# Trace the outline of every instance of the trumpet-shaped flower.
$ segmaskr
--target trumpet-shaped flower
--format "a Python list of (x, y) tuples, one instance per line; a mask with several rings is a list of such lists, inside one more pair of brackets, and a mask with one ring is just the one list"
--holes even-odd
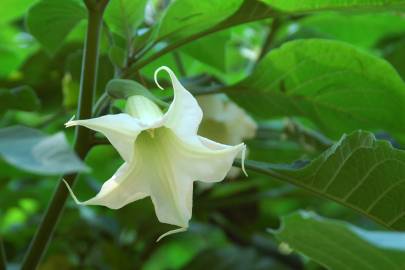
[[(241, 143), (245, 140), (254, 138), (257, 130), (257, 124), (245, 111), (236, 104), (230, 100), (223, 94), (211, 94), (197, 97), (197, 100), (203, 112), (203, 119), (199, 128), (199, 134), (203, 136), (221, 143), (233, 145)], [(239, 175), (240, 171), (238, 168), (232, 168), (228, 173), (228, 178), (235, 178)], [(204, 184), (204, 186), (210, 186), (210, 184)]]
[(182, 86), (172, 71), (166, 67), (162, 67), (155, 71), (155, 81), (159, 88), (163, 89), (157, 81), (158, 71), (165, 70), (170, 76), (174, 91), (174, 99), (166, 113), (162, 112), (158, 106), (147, 98), (142, 96), (132, 96), (127, 101), (126, 113), (111, 115), (85, 120), (74, 120), (66, 123), (66, 127), (80, 125), (104, 134), (119, 153), (125, 162), (110, 179), (105, 182), (96, 196), (84, 202), (79, 202), (71, 192), (76, 202), (85, 205), (102, 205), (113, 209), (117, 209), (137, 200), (150, 196), (153, 203), (159, 221), (181, 227), (162, 235), (159, 239), (169, 234), (186, 230), (192, 214), (193, 181), (214, 182), (222, 181), (231, 167), (234, 159), (240, 152), (244, 153), (245, 147), (244, 143), (234, 146), (225, 145), (210, 140), (197, 135), (197, 131), (202, 119), (203, 113), (194, 97)]

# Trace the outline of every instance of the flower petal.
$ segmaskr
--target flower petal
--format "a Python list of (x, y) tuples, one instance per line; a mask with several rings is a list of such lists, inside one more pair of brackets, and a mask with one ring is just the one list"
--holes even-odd
[(110, 179), (105, 182), (97, 195), (89, 200), (82, 202), (78, 200), (66, 182), (65, 183), (76, 203), (82, 205), (100, 205), (108, 207), (112, 209), (118, 209), (130, 203), (148, 196), (148, 189), (143, 178), (136, 174), (137, 168), (128, 165), (128, 163), (124, 163)]
[(160, 222), (176, 225), (183, 228), (187, 228), (189, 219), (191, 218), (192, 209), (192, 199), (193, 183), (190, 176), (183, 174), (183, 170), (177, 166), (177, 157), (171, 146), (167, 144), (167, 135), (174, 134), (168, 128), (161, 128), (155, 130), (153, 135), (146, 133), (142, 133), (138, 138), (135, 144), (136, 154), (142, 157), (143, 162), (142, 167), (142, 176), (148, 184), (151, 198), (154, 205), (157, 217)]
[(162, 66), (156, 70), (154, 75), (155, 81), (159, 88), (164, 89), (158, 84), (157, 77), (158, 73), (162, 70), (166, 71), (169, 75), (171, 79), (174, 91), (174, 99), (164, 117), (164, 126), (165, 126), (173, 130), (177, 135), (185, 140), (194, 141), (197, 133), (198, 127), (201, 122), (203, 114), (201, 109), (193, 95), (183, 87), (171, 69), (165, 66)]
[(242, 169), (246, 175), (244, 168), (244, 162), (246, 147), (243, 143), (233, 146), (217, 143), (206, 138), (199, 136), (199, 138), (203, 146), (192, 150), (190, 146), (186, 146), (189, 148), (190, 154), (194, 156), (194, 160), (189, 163), (194, 165), (189, 167), (191, 173), (195, 174), (196, 180), (206, 182), (218, 182), (223, 180), (231, 168), (234, 160), (242, 152)]
[(148, 98), (140, 95), (135, 95), (137, 96), (132, 96), (127, 99), (126, 108), (126, 112), (133, 117), (138, 119), (142, 123), (147, 126), (153, 127), (157, 124), (158, 125), (162, 122), (162, 118), (163, 114), (159, 107), (152, 101)]
[(117, 150), (123, 159), (127, 162), (131, 160), (133, 153), (134, 149), (133, 145), (139, 133), (143, 130), (147, 128), (142, 125), (138, 120), (132, 117), (127, 114), (121, 114), (111, 115), (107, 115), (96, 118), (85, 120), (72, 120), (66, 123), (65, 126), (68, 127), (79, 125), (84, 126), (95, 131), (103, 133)]

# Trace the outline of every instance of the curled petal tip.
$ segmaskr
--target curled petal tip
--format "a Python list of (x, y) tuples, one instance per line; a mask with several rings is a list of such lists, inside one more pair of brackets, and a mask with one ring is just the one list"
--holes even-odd
[(242, 154), (241, 161), (241, 168), (246, 177), (248, 177), (248, 175), (245, 169), (245, 165), (244, 162), (245, 164), (246, 152), (246, 146), (247, 145), (243, 144)]
[(79, 201), (73, 192), (71, 188), (65, 179), (62, 179), (62, 180), (66, 186), (70, 194), (74, 200), (76, 204), (81, 205), (83, 205), (83, 203)]
[(157, 242), (158, 242), (165, 237), (169, 235), (177, 233), (184, 232), (187, 230), (187, 227), (180, 227), (182, 228), (175, 229), (167, 232), (160, 236), (156, 241)]
[(75, 121), (74, 122), (75, 115), (73, 115), (69, 120), (69, 121), (64, 124), (65, 126), (65, 128), (73, 126)]
[(162, 90), (164, 90), (164, 89), (159, 83), (157, 78), (158, 74), (161, 70), (164, 70), (168, 72), (169, 74), (171, 70), (171, 69), (166, 66), (162, 66), (158, 68), (154, 73), (154, 80), (157, 86)]

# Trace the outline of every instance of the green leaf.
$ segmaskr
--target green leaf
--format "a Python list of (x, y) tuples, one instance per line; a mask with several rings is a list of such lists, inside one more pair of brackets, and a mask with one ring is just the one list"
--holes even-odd
[(405, 61), (403, 61), (405, 58), (405, 39), (402, 39), (394, 43), (392, 43), (385, 49), (384, 54), (385, 59), (387, 59), (395, 68), (404, 80), (405, 80)]
[(181, 51), (204, 63), (216, 68), (221, 71), (226, 71), (227, 57), (227, 43), (230, 39), (230, 31), (222, 31), (217, 33), (216, 33), (194, 41), (185, 46), (181, 48)]
[(17, 88), (9, 89), (0, 89), (0, 112), (6, 111), (12, 109), (30, 111), (34, 111), (40, 108), (40, 101), (37, 96), (34, 90), (28, 86), (22, 86)]
[(81, 161), (70, 148), (62, 131), (49, 137), (38, 130), (20, 126), (15, 126), (0, 129), (0, 154), (5, 161), (21, 169), (35, 173), (47, 175), (51, 175), (76, 172), (81, 171), (87, 171), (87, 167)]
[(49, 53), (54, 54), (62, 44), (66, 37), (71, 31), (81, 20), (86, 18), (86, 9), (80, 0), (42, 0), (30, 8), (26, 20), (27, 26), (29, 31)]
[(25, 38), (21, 38), (24, 36), (18, 28), (13, 25), (9, 24), (10, 25), (1, 25), (0, 38), (0, 77), (8, 78), (8, 79), (18, 74), (17, 70), (26, 59), (30, 55), (37, 49), (37, 45), (29, 39)]
[(19, 18), (22, 17), (31, 4), (32, 5), (37, 0), (2, 0), (1, 2), (0, 17), (0, 24), (4, 24), (10, 22)]
[(401, 0), (334, 0), (304, 0), (306, 1), (298, 0), (261, 0), (276, 9), (283, 12), (293, 13), (298, 12), (312, 12), (330, 10), (343, 10), (347, 11), (352, 10), (377, 10), (381, 11), (389, 9), (394, 9), (401, 7), (405, 7), (405, 1)]
[(405, 183), (405, 151), (392, 148), (388, 141), (376, 140), (373, 134), (368, 132), (358, 131), (348, 136), (343, 136), (340, 141), (335, 144), (308, 165), (302, 168), (296, 169), (290, 166), (277, 166), (262, 162), (246, 162), (247, 167), (272, 176), (310, 191), (322, 197), (332, 200), (349, 207), (385, 226), (397, 230), (405, 230)]
[[(183, 23), (178, 19), (185, 14), (189, 14), (190, 10), (179, 8), (182, 13), (173, 10), (174, 16), (168, 16), (169, 10), (165, 16), (172, 17), (174, 23), (170, 23), (169, 19), (162, 20), (160, 24), (168, 24), (164, 28), (163, 33), (161, 29), (158, 34), (158, 40), (166, 38), (170, 39), (171, 43), (167, 46), (156, 53), (143, 60), (137, 62), (126, 72), (129, 74), (133, 71), (141, 68), (152, 62), (161, 56), (177, 48), (202, 37), (237, 25), (283, 15), (285, 12), (273, 8), (262, 0), (242, 0), (238, 9), (222, 18), (228, 17), (213, 23), (209, 26), (210, 19), (205, 25), (199, 25), (189, 30), (180, 31)], [(325, 10), (335, 10), (337, 6), (342, 11), (369, 11), (371, 7), (375, 7), (375, 11), (381, 11), (381, 3), (378, 6), (375, 2), (370, 2), (370, 6), (350, 5), (337, 2), (332, 6)], [(204, 1), (181, 0), (173, 3), (169, 8), (174, 9), (175, 3), (190, 1), (194, 4), (202, 5), (208, 1)], [(395, 10), (395, 7), (405, 5), (403, 0), (398, 0), (398, 5), (392, 6), (387, 4), (387, 8), (382, 9), (384, 11), (390, 9)], [(272, 5), (276, 4), (282, 6), (284, 0), (281, 0), (276, 3), (271, 2)], [(311, 11), (303, 8), (299, 13), (305, 13)], [(220, 6), (226, 5), (229, 1), (222, 1)], [(156, 39), (156, 35), (153, 37), (149, 38), (149, 42)], [(197, 18), (188, 20), (191, 21), (197, 20), (201, 16), (196, 16)], [(389, 3), (396, 1), (392, 0)]]
[(173, 40), (186, 37), (191, 35), (208, 29), (223, 21), (237, 11), (244, 0), (230, 0), (226, 1), (216, 0), (201, 1), (187, 0), (176, 0), (168, 8), (159, 24), (158, 40), (165, 39), (169, 39)]
[(114, 45), (112, 46), (111, 46), (108, 54), (111, 62), (112, 63), (117, 67), (121, 68), (125, 67), (127, 58), (127, 54), (125, 50), (118, 46)]
[(144, 19), (144, 14), (147, 1), (145, 0), (112, 0), (109, 4), (105, 12), (105, 19), (110, 30), (118, 34), (130, 41), (135, 34), (136, 29)]
[(377, 42), (384, 37), (388, 37), (401, 34), (405, 32), (405, 19), (398, 14), (392, 13), (359, 14), (330, 13), (322, 13), (310, 16), (309, 16), (299, 21), (299, 27), (320, 34), (326, 37), (336, 39), (367, 48), (371, 48), (376, 45)]
[(13, 49), (2, 46), (0, 48), (0, 57), (1, 61), (0, 70), (0, 77), (5, 77), (9, 75), (12, 72), (17, 69), (20, 64), (18, 53), (14, 50)]
[(347, 223), (335, 220), (323, 218), (311, 212), (307, 212), (301, 211), (282, 218), (282, 224), (279, 230), (273, 233), (279, 241), (286, 243), (293, 249), (306, 255), (324, 266), (328, 269), (335, 270), (359, 269), (376, 270), (386, 269), (397, 270), (404, 269), (405, 265), (405, 234), (392, 232), (378, 231), (367, 231)]
[(256, 69), (248, 78), (233, 86), (229, 87), (223, 90), (241, 106), (256, 116), (263, 118), (270, 118), (288, 116), (298, 116), (305, 117), (310, 120), (329, 136), (337, 138), (343, 133), (353, 131), (360, 128), (378, 130), (383, 129), (394, 134), (405, 132), (405, 119), (403, 112), (405, 105), (405, 84), (392, 66), (384, 60), (359, 50), (352, 46), (341, 42), (315, 39), (313, 40), (300, 40), (287, 43), (280, 48), (272, 51), (261, 61)]

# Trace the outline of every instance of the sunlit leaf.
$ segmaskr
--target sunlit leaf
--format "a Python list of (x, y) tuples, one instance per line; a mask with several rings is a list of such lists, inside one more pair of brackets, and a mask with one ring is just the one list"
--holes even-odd
[(329, 38), (344, 41), (349, 43), (367, 48), (370, 48), (376, 45), (376, 43), (384, 37), (388, 37), (405, 33), (405, 18), (404, 18), (398, 14), (392, 13), (359, 14), (358, 14), (330, 13), (322, 13), (304, 18), (299, 22), (298, 27), (315, 32)]
[(241, 106), (258, 117), (269, 118), (284, 116), (300, 116), (308, 118), (321, 130), (331, 137), (338, 138), (343, 132), (350, 132), (359, 128), (379, 130), (385, 130), (394, 133), (405, 132), (405, 116), (402, 111), (405, 106), (405, 84), (392, 66), (383, 60), (359, 50), (352, 46), (341, 42), (314, 39), (293, 41), (285, 44), (281, 48), (273, 50), (264, 58), (250, 76), (236, 85), (226, 88), (225, 91)]
[(221, 71), (226, 71), (227, 57), (227, 43), (230, 39), (230, 33), (227, 31), (222, 31), (217, 33), (216, 33), (200, 39), (193, 42), (181, 48), (181, 51), (193, 57), (198, 60), (211, 66), (216, 68)]
[(0, 24), (4, 24), (17, 19), (23, 16), (26, 11), (29, 7), (31, 5), (36, 2), (38, 1), (36, 0), (2, 0), (0, 6)]
[(110, 30), (120, 35), (130, 42), (135, 33), (136, 28), (140, 25), (144, 18), (145, 7), (147, 0), (114, 0), (109, 3), (105, 12), (105, 19), (107, 23)]
[(81, 20), (86, 18), (86, 11), (82, 1), (76, 0), (42, 0), (31, 7), (27, 15), (26, 22), (30, 32), (41, 44), (49, 53), (54, 53), (62, 44), (66, 37), (71, 31)]
[(334, 0), (304, 0), (306, 1), (298, 0), (260, 0), (279, 10), (285, 12), (312, 12), (330, 10), (344, 10), (348, 11), (353, 10), (382, 10), (393, 9), (401, 7), (405, 7), (405, 1), (401, 0)]
[(161, 21), (160, 20), (158, 39), (176, 39), (192, 35), (210, 28), (214, 26), (236, 12), (243, 1), (241, 0), (231, 0), (227, 1), (215, 0), (204, 1), (184, 0), (176, 0), (168, 8)]

